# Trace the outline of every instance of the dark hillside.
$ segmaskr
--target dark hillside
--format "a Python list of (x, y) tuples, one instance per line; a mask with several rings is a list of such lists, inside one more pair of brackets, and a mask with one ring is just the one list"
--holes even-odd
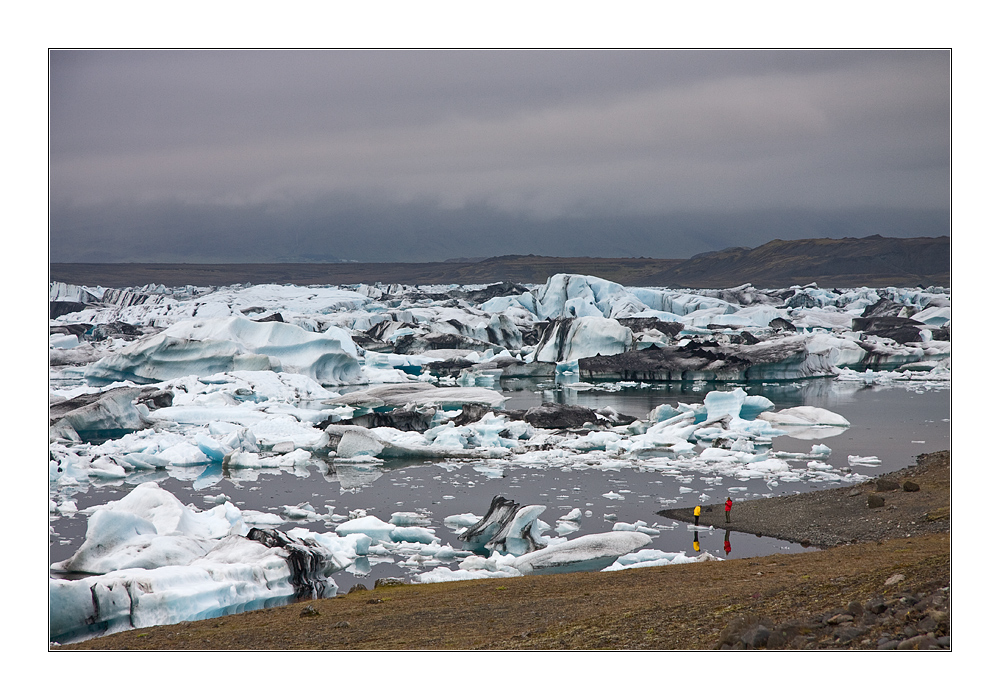
[(897, 286), (934, 285), (950, 286), (950, 237), (901, 239), (872, 236), (867, 238), (784, 240), (775, 240), (753, 249), (735, 248), (694, 257), (663, 273), (644, 280), (640, 284), (726, 287), (751, 282), (758, 287), (776, 287), (815, 282), (821, 286)]
[(190, 284), (199, 286), (250, 283), (330, 284), (387, 283), (418, 284), (472, 284), (505, 281), (539, 284), (558, 272), (592, 275), (627, 285), (708, 288), (727, 288), (749, 282), (762, 289), (814, 282), (821, 286), (950, 286), (950, 238), (888, 238), (874, 236), (866, 238), (775, 240), (756, 248), (731, 248), (686, 259), (616, 258), (569, 258), (509, 255), (484, 260), (431, 263), (315, 263), (201, 264), (137, 263), (121, 264), (51, 263), (49, 279), (66, 283), (112, 287), (137, 286), (150, 283), (171, 286)]

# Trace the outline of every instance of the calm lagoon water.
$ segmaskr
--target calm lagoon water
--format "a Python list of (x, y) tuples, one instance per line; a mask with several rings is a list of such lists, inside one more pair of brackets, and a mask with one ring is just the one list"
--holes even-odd
[[(587, 513), (574, 536), (611, 530), (614, 522), (644, 522), (660, 531), (649, 548), (694, 555), (694, 532), (685, 525), (656, 516), (658, 510), (722, 502), (732, 492), (737, 518), (740, 499), (767, 497), (840, 486), (842, 482), (779, 482), (770, 487), (763, 479), (740, 479), (643, 467), (604, 469), (595, 455), (593, 468), (524, 467), (496, 461), (444, 460), (387, 462), (376, 467), (326, 465), (293, 471), (272, 469), (225, 472), (219, 467), (159, 471), (134, 478), (156, 480), (183, 501), (203, 509), (216, 505), (208, 500), (225, 493), (239, 508), (278, 513), (282, 507), (309, 503), (320, 514), (330, 505), (338, 515), (361, 508), (387, 522), (394, 511), (413, 511), (427, 514), (439, 538), (459, 549), (457, 538), (441, 521), (449, 515), (468, 513), (484, 515), (494, 495), (502, 495), (524, 505), (540, 504), (548, 507), (540, 519), (550, 524), (574, 507)], [(801, 405), (820, 406), (845, 416), (852, 426), (840, 435), (804, 440), (784, 436), (773, 439), (775, 451), (808, 452), (813, 444), (823, 443), (833, 450), (828, 462), (837, 471), (873, 476), (913, 464), (917, 455), (950, 448), (950, 385), (912, 382), (878, 386), (822, 378), (789, 383), (740, 384), (747, 393), (765, 395), (780, 409)], [(731, 390), (738, 385), (697, 383), (648, 385), (640, 387), (581, 391), (558, 382), (517, 381), (503, 383), (508, 409), (523, 409), (548, 401), (600, 408), (610, 406), (619, 412), (643, 419), (657, 405), (702, 402), (708, 390)], [(730, 553), (724, 552), (725, 530), (700, 530), (700, 549), (722, 557), (734, 558), (805, 550), (799, 544), (734, 532), (729, 533)], [(79, 514), (51, 519), (50, 562), (65, 559), (81, 545), (86, 529), (86, 516)], [(407, 579), (423, 570), (371, 559), (334, 577), (343, 592), (360, 581), (370, 588), (377, 577), (396, 576)], [(122, 498), (139, 482), (131, 478), (76, 494), (78, 509)], [(848, 456), (877, 456), (882, 463), (875, 467), (850, 467)], [(299, 526), (317, 530), (329, 527), (325, 522), (288, 523), (283, 529)]]

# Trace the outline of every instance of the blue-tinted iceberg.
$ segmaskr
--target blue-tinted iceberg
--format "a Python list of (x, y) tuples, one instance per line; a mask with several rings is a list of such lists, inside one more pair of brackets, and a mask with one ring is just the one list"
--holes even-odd
[(362, 374), (355, 347), (345, 330), (334, 328), (323, 334), (306, 331), (294, 325), (278, 322), (255, 322), (242, 317), (224, 317), (183, 321), (154, 336), (146, 338), (98, 361), (87, 369), (85, 376), (92, 384), (128, 380), (143, 384), (192, 375), (201, 376), (240, 370), (270, 370), (302, 374), (324, 385), (338, 385), (361, 382)]

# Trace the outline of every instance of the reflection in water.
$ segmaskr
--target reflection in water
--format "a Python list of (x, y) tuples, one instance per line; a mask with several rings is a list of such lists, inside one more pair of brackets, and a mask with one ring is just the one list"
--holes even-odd
[(847, 455), (878, 455), (883, 462), (876, 472), (892, 471), (909, 465), (918, 454), (950, 448), (950, 383), (913, 380), (881, 385), (825, 377), (787, 382), (732, 382), (595, 383), (589, 391), (567, 387), (551, 380), (501, 379), (500, 388), (507, 398), (506, 409), (523, 410), (547, 401), (585, 406), (595, 410), (609, 407), (622, 414), (645, 420), (651, 410), (663, 404), (702, 403), (709, 390), (730, 391), (739, 386), (750, 395), (764, 396), (773, 402), (775, 411), (798, 406), (815, 406), (838, 413), (849, 421), (851, 428), (811, 426), (801, 431), (780, 426), (791, 434), (774, 438), (773, 449), (799, 452), (805, 442), (822, 440), (833, 452), (832, 465), (847, 468)]
[[(138, 484), (155, 480), (184, 501), (205, 509), (228, 499), (241, 510), (282, 515), (286, 506), (308, 503), (319, 513), (329, 510), (344, 518), (360, 508), (388, 522), (394, 512), (421, 512), (430, 518), (442, 542), (457, 545), (456, 535), (442, 523), (446, 517), (461, 514), (483, 514), (492, 496), (500, 492), (524, 505), (545, 505), (545, 520), (554, 523), (574, 509), (581, 511), (572, 533), (564, 523), (558, 537), (608, 532), (610, 522), (637, 523), (640, 519), (659, 531), (652, 546), (663, 551), (681, 551), (692, 545), (691, 532), (656, 520), (656, 512), (666, 507), (692, 509), (700, 502), (721, 504), (731, 492), (741, 500), (783, 495), (839, 485), (836, 481), (789, 481), (719, 475), (686, 466), (682, 460), (637, 461), (629, 463), (596, 452), (593, 461), (570, 471), (542, 462), (526, 464), (499, 460), (401, 459), (369, 464), (348, 462), (321, 453), (306, 467), (253, 469), (214, 465), (129, 473), (125, 479), (96, 482), (71, 493), (77, 512), (52, 511), (49, 558), (58, 562), (72, 555), (84, 541), (88, 520), (83, 510), (122, 498)], [(887, 386), (824, 379), (785, 383), (741, 384), (748, 394), (767, 396), (779, 409), (808, 404), (840, 413), (852, 424), (841, 434), (821, 439), (830, 452), (831, 473), (857, 472), (870, 477), (912, 464), (915, 455), (950, 447), (950, 386), (917, 382)], [(509, 410), (538, 406), (543, 400), (571, 402), (597, 409), (611, 406), (615, 411), (642, 418), (660, 404), (701, 403), (709, 390), (732, 390), (737, 384), (679, 383), (625, 387), (599, 384), (589, 391), (530, 380), (501, 381)], [(404, 567), (377, 557), (357, 561), (353, 568), (338, 574), (337, 583), (347, 591), (355, 582), (390, 576), (408, 578), (422, 569), (423, 563)], [(789, 543), (737, 533), (738, 557), (760, 556), (791, 549)], [(773, 439), (775, 453), (799, 454), (801, 458), (786, 457), (797, 468), (812, 458), (809, 451), (816, 442), (784, 435)], [(693, 534), (696, 554), (704, 551), (698, 535), (706, 534), (706, 549), (729, 556), (732, 551), (728, 529), (721, 548), (713, 531), (703, 528)], [(338, 521), (290, 520), (281, 528), (333, 529)], [(849, 462), (849, 456), (877, 456), (877, 463)], [(625, 498), (605, 497), (610, 488)]]
[(840, 435), (846, 431), (847, 427), (837, 426), (801, 426), (781, 424), (774, 426), (784, 431), (788, 437), (803, 440), (817, 440), (826, 439)]

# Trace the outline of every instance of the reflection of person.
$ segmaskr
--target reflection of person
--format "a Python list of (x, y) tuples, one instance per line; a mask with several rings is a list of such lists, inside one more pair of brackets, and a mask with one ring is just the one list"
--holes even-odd
[(697, 527), (698, 526), (700, 514), (701, 514), (701, 510), (700, 505), (694, 508), (694, 523)]
[(725, 532), (724, 543), (724, 550), (727, 556), (731, 552), (730, 535), (730, 530), (727, 529)]
[(695, 532), (694, 536), (693, 547), (695, 552), (700, 552), (700, 545), (697, 532)]
[(725, 504), (725, 519), (728, 524), (730, 521), (730, 513), (733, 503), (731, 497), (727, 497)]

